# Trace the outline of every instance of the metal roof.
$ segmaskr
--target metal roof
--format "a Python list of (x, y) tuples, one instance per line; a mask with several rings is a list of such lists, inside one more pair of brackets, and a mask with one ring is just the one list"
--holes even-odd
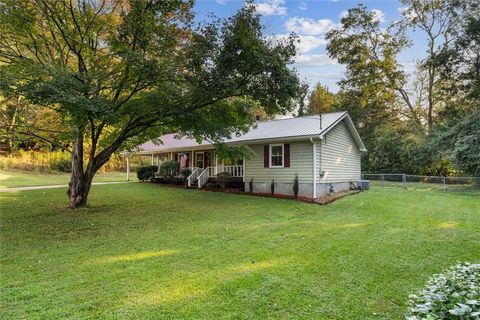
[[(223, 142), (233, 144), (247, 142), (253, 143), (262, 141), (278, 139), (282, 138), (287, 139), (298, 139), (322, 136), (342, 120), (346, 119), (346, 124), (358, 146), (361, 151), (366, 150), (347, 112), (335, 112), (333, 113), (326, 113), (319, 115), (315, 115), (258, 122), (246, 133), (242, 135), (232, 137)], [(138, 147), (138, 153), (144, 153), (154, 151), (160, 152), (165, 151), (184, 150), (189, 148), (196, 149), (201, 147), (208, 148), (213, 147), (211, 143), (207, 141), (203, 141), (198, 143), (193, 139), (186, 137), (181, 137), (176, 134), (167, 134), (158, 138), (162, 143), (159, 145), (151, 141), (144, 143)]]

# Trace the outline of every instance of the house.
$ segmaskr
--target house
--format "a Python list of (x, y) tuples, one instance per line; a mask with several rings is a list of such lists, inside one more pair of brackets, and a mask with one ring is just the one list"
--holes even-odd
[[(247, 133), (224, 141), (229, 145), (247, 145), (253, 152), (254, 156), (249, 159), (241, 159), (235, 164), (223, 164), (216, 156), (214, 146), (206, 141), (199, 143), (192, 139), (171, 134), (160, 137), (161, 145), (148, 142), (139, 146), (136, 155), (149, 155), (153, 164), (157, 164), (164, 160), (177, 160), (184, 155), (184, 164), (192, 170), (187, 184), (202, 188), (210, 178), (221, 172), (229, 172), (233, 177), (242, 181), (246, 190), (258, 193), (270, 193), (272, 180), (275, 182), (275, 194), (293, 195), (293, 185), (296, 174), (299, 181), (299, 195), (313, 199), (331, 192), (349, 189), (352, 183), (357, 184), (361, 178), (361, 152), (367, 151), (347, 112), (336, 112), (318, 115), (258, 122)], [(248, 190), (251, 183), (253, 190)]]

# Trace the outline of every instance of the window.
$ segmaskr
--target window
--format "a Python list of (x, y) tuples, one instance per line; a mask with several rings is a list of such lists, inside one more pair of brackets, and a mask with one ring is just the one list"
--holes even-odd
[(196, 167), (203, 168), (204, 168), (204, 154), (203, 152), (201, 153), (196, 153)]
[(282, 144), (276, 144), (274, 145), (270, 145), (270, 167), (283, 167), (284, 165), (284, 145)]

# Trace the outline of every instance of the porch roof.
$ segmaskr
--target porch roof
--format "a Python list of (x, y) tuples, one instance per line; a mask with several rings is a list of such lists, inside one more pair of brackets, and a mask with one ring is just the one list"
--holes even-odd
[[(335, 112), (333, 113), (325, 113), (320, 115), (316, 115), (257, 122), (247, 133), (227, 139), (223, 142), (231, 144), (242, 143), (259, 143), (265, 141), (284, 139), (297, 139), (313, 137), (321, 137), (343, 119), (347, 119), (347, 125), (360, 150), (364, 150), (365, 148), (347, 112)], [(168, 134), (158, 137), (162, 144), (156, 144), (151, 141), (146, 142), (138, 147), (138, 153), (159, 152), (166, 152), (182, 150), (209, 148), (213, 147), (211, 143), (207, 141), (203, 141), (199, 143), (193, 139), (186, 137), (181, 137), (176, 134)]]

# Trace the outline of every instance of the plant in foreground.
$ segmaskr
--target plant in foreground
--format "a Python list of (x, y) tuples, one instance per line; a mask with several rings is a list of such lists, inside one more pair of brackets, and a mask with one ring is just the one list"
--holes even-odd
[(415, 294), (409, 296), (409, 310), (404, 317), (408, 320), (418, 320), (423, 319), (427, 320), (442, 319), (480, 319), (480, 264), (472, 264), (465, 262), (453, 266), (443, 274), (434, 275), (430, 278), (426, 287)]
[(294, 179), (293, 186), (293, 190), (295, 198), (299, 197), (298, 196), (299, 190), (299, 185), (298, 174), (296, 174)]

